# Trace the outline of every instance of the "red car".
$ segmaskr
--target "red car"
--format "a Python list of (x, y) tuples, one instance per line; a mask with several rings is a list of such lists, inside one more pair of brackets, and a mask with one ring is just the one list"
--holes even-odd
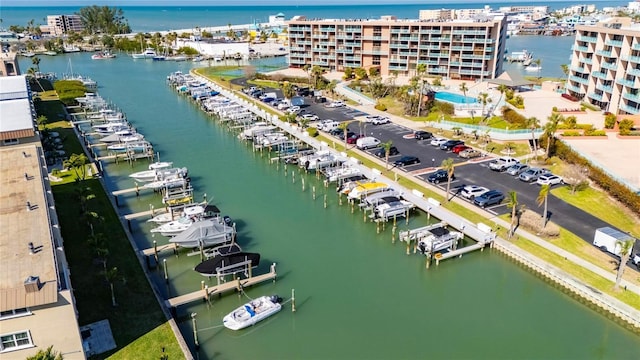
[(456, 154), (458, 154), (462, 151), (468, 149), (470, 149), (470, 147), (463, 144), (461, 144), (453, 147), (451, 151)]
[(347, 144), (356, 144), (357, 140), (360, 138), (364, 137), (364, 135), (362, 134), (355, 134), (357, 135), (353, 135), (347, 138)]

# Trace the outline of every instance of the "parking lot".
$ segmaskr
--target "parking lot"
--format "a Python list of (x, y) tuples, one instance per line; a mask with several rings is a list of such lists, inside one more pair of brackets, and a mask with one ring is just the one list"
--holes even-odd
[[(536, 202), (540, 189), (539, 184), (524, 182), (504, 172), (497, 172), (489, 169), (488, 162), (496, 157), (492, 153), (485, 157), (468, 160), (461, 158), (456, 154), (431, 145), (431, 139), (418, 140), (413, 137), (413, 130), (392, 123), (377, 125), (364, 121), (367, 114), (347, 106), (329, 107), (330, 99), (318, 104), (313, 96), (306, 96), (298, 114), (313, 114), (319, 117), (319, 121), (330, 119), (338, 122), (351, 121), (347, 129), (357, 135), (374, 137), (383, 142), (391, 141), (400, 153), (389, 157), (390, 164), (405, 155), (411, 155), (419, 158), (419, 163), (397, 167), (408, 174), (427, 182), (427, 177), (439, 167), (443, 160), (452, 158), (455, 165), (455, 179), (451, 183), (451, 196), (456, 196), (465, 201), (469, 200), (459, 196), (460, 189), (467, 185), (476, 185), (498, 190), (505, 194), (512, 190), (517, 192), (519, 202), (529, 209), (542, 214), (542, 209)], [(548, 208), (550, 220), (572, 232), (590, 243), (597, 228), (608, 226), (605, 222), (549, 194), (548, 201)], [(486, 207), (486, 211), (494, 215), (509, 214), (510, 210), (504, 201), (499, 204)], [(435, 184), (429, 184), (442, 190), (446, 189), (446, 181)], [(265, 89), (264, 92), (275, 92), (280, 99), (283, 93), (278, 89)], [(364, 150), (370, 154), (379, 151), (380, 147)], [(337, 142), (344, 141), (335, 136)], [(348, 146), (356, 147), (355, 143)]]

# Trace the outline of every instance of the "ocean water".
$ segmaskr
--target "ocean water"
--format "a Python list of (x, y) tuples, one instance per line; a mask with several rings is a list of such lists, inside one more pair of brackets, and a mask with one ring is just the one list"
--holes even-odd
[[(123, 110), (131, 122), (150, 141), (163, 160), (188, 168), (198, 200), (204, 195), (238, 224), (238, 242), (244, 250), (262, 254), (261, 265), (253, 274), (265, 273), (272, 262), (277, 263), (278, 280), (247, 288), (247, 297), (276, 294), (289, 299), (292, 288), (296, 290), (297, 310), (294, 314), (287, 303), (280, 313), (249, 329), (235, 332), (221, 327), (223, 316), (249, 299), (232, 293), (212, 298), (211, 306), (199, 301), (178, 308), (176, 320), (189, 346), (195, 349), (190, 314), (196, 314), (201, 359), (634, 359), (640, 346), (640, 338), (495, 252), (475, 252), (425, 270), (424, 257), (406, 254), (404, 245), (391, 242), (390, 226), (378, 234), (373, 223), (363, 221), (363, 214), (340, 205), (334, 189), (323, 187), (322, 182), (295, 167), (271, 164), (268, 155), (255, 152), (231, 131), (203, 113), (195, 104), (170, 89), (165, 82), (166, 75), (176, 70), (187, 71), (195, 64), (135, 60), (123, 53), (108, 61), (93, 61), (87, 53), (42, 57), (40, 65), (43, 72), (64, 73), (72, 61), (74, 71), (98, 81), (100, 94)], [(213, 286), (217, 281), (199, 275), (192, 270), (200, 257), (168, 254), (160, 256), (167, 261), (170, 284), (165, 286), (162, 271), (152, 271), (152, 278), (162, 297), (167, 298), (200, 289), (200, 281)], [(128, 174), (146, 169), (147, 161), (139, 161), (134, 164), (105, 164), (105, 180), (110, 190), (129, 188), (134, 185)], [(151, 203), (157, 208), (162, 206), (158, 196), (143, 192), (139, 195), (121, 195), (119, 211), (123, 214), (148, 210)], [(138, 248), (149, 248), (154, 240), (164, 244), (167, 238), (150, 236), (150, 224), (141, 219), (131, 223)], [(426, 224), (426, 215), (412, 215), (408, 224), (399, 220), (399, 231)], [(161, 349), (150, 349), (145, 358), (161, 357)], [(31, 59), (21, 58), (22, 69), (31, 66)], [(318, 196), (313, 199), (311, 187), (316, 187)], [(327, 207), (322, 206), (324, 193), (327, 197)]]

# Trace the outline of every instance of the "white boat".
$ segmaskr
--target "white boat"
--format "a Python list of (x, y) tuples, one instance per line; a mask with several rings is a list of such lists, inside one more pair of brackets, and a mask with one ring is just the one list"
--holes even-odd
[(152, 48), (147, 48), (141, 53), (136, 53), (132, 54), (132, 57), (135, 59), (150, 59), (156, 56), (158, 56), (157, 55), (156, 51)]
[(144, 136), (129, 129), (120, 130), (110, 135), (106, 136), (100, 140), (100, 142), (107, 143), (123, 143), (144, 140)]
[(157, 180), (161, 180), (172, 177), (178, 177), (185, 178), (188, 174), (188, 170), (185, 166), (181, 168), (168, 168), (152, 169), (138, 172), (128, 175), (132, 178), (137, 181), (141, 181), (146, 182)]
[(250, 128), (246, 129), (240, 133), (239, 138), (246, 140), (251, 140), (256, 136), (274, 131), (277, 127), (269, 124), (265, 122), (256, 122)]
[(149, 170), (157, 170), (161, 169), (170, 168), (172, 165), (173, 167), (173, 162), (166, 162), (158, 161), (149, 165)]
[(378, 182), (370, 182), (366, 183), (361, 183), (348, 192), (348, 199), (358, 199), (364, 196), (386, 190), (390, 188), (390, 186), (384, 183)]
[(530, 66), (525, 67), (525, 70), (531, 72), (536, 72), (541, 70), (543, 68), (534, 63), (535, 64), (528, 65)]
[(239, 307), (223, 317), (223, 323), (226, 328), (233, 330), (240, 330), (255, 324), (260, 321), (263, 320), (280, 311), (282, 307), (280, 303), (283, 300), (277, 296), (262, 296), (247, 303)]
[(167, 60), (179, 62), (182, 61), (186, 61), (187, 59), (187, 57), (182, 55), (176, 55), (174, 56), (168, 57)]
[(116, 133), (122, 133), (127, 131), (131, 131), (130, 127), (126, 123), (120, 122), (115, 122), (113, 123), (103, 124), (99, 125), (95, 125), (92, 127), (95, 132), (102, 135), (116, 135)]
[(369, 217), (375, 220), (381, 220), (385, 221), (397, 216), (398, 217), (402, 217), (406, 216), (410, 209), (416, 208), (414, 204), (397, 196), (387, 196), (379, 199), (379, 200), (373, 210), (373, 214)]
[(217, 218), (199, 221), (194, 223), (187, 229), (169, 240), (169, 242), (174, 243), (182, 247), (190, 248), (215, 246), (231, 242), (235, 234), (235, 230), (233, 226), (229, 226), (224, 222)]
[(155, 55), (157, 56), (153, 56), (152, 59), (154, 61), (164, 61), (168, 58), (164, 55)]
[(176, 177), (172, 177), (147, 183), (142, 186), (143, 188), (156, 190), (163, 189), (183, 188), (188, 185), (188, 180), (184, 178), (179, 176), (174, 176)]
[(107, 59), (111, 59), (116, 57), (116, 55), (111, 53), (110, 52), (105, 50), (99, 53), (94, 54), (90, 57), (94, 60), (100, 60)]
[(421, 253), (426, 255), (452, 248), (454, 244), (464, 237), (464, 236), (461, 232), (448, 230), (446, 223), (442, 222), (406, 231), (401, 231), (399, 234), (400, 241), (416, 241), (419, 249)]
[(337, 168), (329, 169), (325, 169), (325, 174), (329, 182), (334, 182), (340, 179), (346, 178), (351, 176), (360, 174), (361, 173), (359, 169), (354, 167), (339, 167)]
[[(179, 213), (179, 217), (188, 217), (201, 216), (205, 211), (205, 206), (201, 204), (193, 204), (184, 207), (182, 211)], [(152, 222), (160, 224), (169, 222), (173, 220), (171, 212), (168, 212), (157, 215), (151, 219), (148, 220), (148, 222)], [(218, 214), (220, 210), (216, 210)]]
[(149, 142), (145, 141), (133, 141), (131, 142), (121, 143), (107, 146), (108, 150), (116, 152), (135, 151), (143, 151), (147, 149), (151, 146)]
[(81, 50), (80, 48), (74, 45), (64, 45), (63, 48), (63, 52), (66, 53), (71, 53), (80, 52)]
[(195, 223), (193, 217), (185, 216), (169, 222), (157, 227), (150, 230), (151, 233), (159, 233), (164, 236), (175, 236), (187, 229)]

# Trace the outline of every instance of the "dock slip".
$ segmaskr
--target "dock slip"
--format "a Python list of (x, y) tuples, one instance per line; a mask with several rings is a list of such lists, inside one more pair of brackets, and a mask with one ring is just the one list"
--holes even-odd
[(171, 243), (167, 244), (166, 244), (155, 247), (148, 248), (141, 251), (142, 254), (146, 256), (153, 255), (162, 252), (166, 250), (174, 250), (175, 248), (175, 244)]
[(170, 309), (201, 299), (208, 300), (212, 294), (220, 294), (227, 291), (234, 290), (240, 291), (245, 287), (249, 286), (269, 280), (275, 280), (276, 276), (275, 263), (272, 264), (268, 273), (243, 279), (239, 279), (211, 287), (206, 286), (202, 289), (197, 291), (165, 300), (165, 305)]
[[(157, 209), (153, 209), (141, 212), (129, 214), (124, 215), (123, 218), (126, 220), (131, 220), (146, 217), (152, 217), (156, 215), (157, 214), (159, 214), (167, 212), (166, 208), (159, 208)], [(114, 192), (113, 195), (119, 195)]]
[(434, 257), (436, 261), (436, 265), (439, 265), (439, 262), (447, 259), (459, 256), (461, 257), (463, 254), (478, 250), (483, 250), (487, 243), (483, 242), (478, 242), (478, 243), (468, 246), (455, 250), (444, 253), (439, 253)]

